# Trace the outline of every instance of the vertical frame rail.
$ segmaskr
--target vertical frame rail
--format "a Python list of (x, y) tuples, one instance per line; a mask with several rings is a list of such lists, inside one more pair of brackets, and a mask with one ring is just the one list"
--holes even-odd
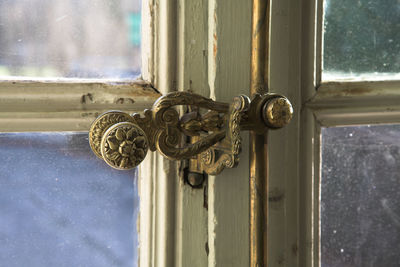
[[(258, 135), (254, 133), (250, 133), (250, 267), (267, 267), (267, 220), (268, 198), (267, 161), (267, 135)], [(252, 28), (251, 77), (250, 96), (259, 93), (268, 93), (268, 76), (269, 70), (268, 65), (269, 43), (270, 0), (253, 0)]]

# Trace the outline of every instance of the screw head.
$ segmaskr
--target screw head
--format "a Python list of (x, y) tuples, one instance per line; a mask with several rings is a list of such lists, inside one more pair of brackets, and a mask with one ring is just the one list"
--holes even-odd
[(264, 122), (268, 125), (273, 128), (281, 128), (287, 125), (291, 121), (293, 114), (293, 108), (290, 102), (287, 98), (279, 96), (281, 97), (276, 97), (270, 100), (264, 105), (263, 112), (263, 116)]

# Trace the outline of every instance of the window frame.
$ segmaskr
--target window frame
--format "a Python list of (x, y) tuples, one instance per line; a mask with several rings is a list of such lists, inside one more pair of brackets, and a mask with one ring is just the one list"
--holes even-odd
[[(167, 66), (163, 69), (156, 64), (161, 53), (159, 49), (156, 50), (157, 33), (156, 20), (159, 16), (154, 10), (156, 3), (152, 0), (142, 0), (142, 76), (132, 81), (119, 81), (107, 79), (28, 79), (20, 78), (13, 80), (0, 80), (0, 128), (2, 132), (88, 132), (91, 124), (102, 113), (111, 110), (121, 110), (128, 113), (142, 112), (144, 109), (151, 108), (156, 99), (162, 95), (153, 86), (157, 80), (164, 82)], [(151, 262), (151, 258), (156, 258), (154, 244), (155, 235), (154, 220), (155, 209), (158, 205), (155, 198), (156, 192), (155, 180), (159, 173), (154, 166), (154, 155), (149, 155), (143, 167), (139, 167), (139, 178), (140, 212), (137, 224), (140, 245), (138, 253), (140, 266), (154, 266)], [(152, 171), (143, 176), (143, 170), (147, 172), (146, 167)], [(166, 224), (166, 219), (162, 216), (159, 221)]]
[[(147, 184), (145, 198), (152, 196), (153, 206), (146, 206), (152, 211), (146, 213), (147, 218), (140, 219), (141, 231), (145, 222), (150, 234), (140, 242), (140, 256), (145, 255), (140, 261), (140, 266), (183, 266), (241, 266), (246, 266), (249, 260), (249, 217), (248, 148), (243, 147), (241, 164), (234, 170), (227, 169), (217, 177), (210, 175), (201, 189), (194, 189), (186, 184), (182, 171), (186, 162), (172, 162), (165, 159), (157, 153), (149, 155), (140, 167), (141, 172), (146, 174)], [(150, 42), (153, 48), (150, 63), (150, 76), (143, 75), (144, 79), (149, 80), (162, 94), (177, 90), (186, 90), (221, 101), (230, 102), (234, 96), (241, 94), (249, 94), (250, 82), (251, 36), (251, 1), (233, 0), (228, 2), (221, 0), (200, 1), (194, 0), (175, 0), (169, 1), (149, 0), (149, 6), (143, 6), (144, 10), (151, 18), (150, 22), (153, 33)], [(243, 133), (243, 143), (248, 143), (248, 136)]]
[[(142, 80), (121, 83), (98, 81), (86, 81), (77, 83), (62, 81), (0, 81), (0, 129), (5, 132), (20, 131), (87, 131), (91, 123), (101, 112), (116, 108), (131, 113), (150, 107), (158, 96), (176, 90), (188, 90), (223, 101), (230, 101), (234, 95), (249, 93), (250, 57), (251, 2), (237, 0), (231, 9), (223, 9), (223, 0), (211, 0), (206, 2), (175, 0), (170, 1), (142, 0)], [(337, 82), (321, 83), (322, 15), (323, 0), (271, 0), (268, 86), (271, 92), (286, 95), (293, 103), (295, 115), (290, 125), (278, 131), (270, 131), (268, 138), (268, 166), (269, 180), (268, 257), (270, 265), (301, 266), (319, 267), (319, 223), (320, 127), (373, 123), (398, 123), (400, 115), (400, 81)], [(139, 267), (185, 266), (194, 262), (201, 266), (215, 266), (235, 257), (244, 262), (249, 258), (248, 247), (248, 230), (236, 233), (238, 237), (229, 236), (233, 229), (241, 229), (248, 224), (248, 201), (237, 196), (248, 195), (247, 163), (248, 151), (244, 147), (239, 168), (217, 177), (210, 177), (204, 190), (194, 190), (184, 184), (182, 172), (184, 162), (171, 162), (156, 153), (149, 153), (139, 169), (140, 211), (139, 224)], [(236, 19), (247, 24), (233, 29), (219, 22), (225, 19), (233, 21), (231, 12), (238, 11)], [(223, 60), (231, 53), (232, 43), (237, 49), (240, 65)], [(222, 202), (240, 208), (239, 216), (232, 214)], [(207, 199), (208, 210), (202, 209)], [(232, 224), (232, 218), (238, 221), (237, 225)], [(244, 143), (249, 143), (244, 133)], [(235, 252), (243, 250), (242, 256)], [(227, 245), (236, 244), (233, 249)]]
[[(400, 81), (391, 80), (377, 81), (337, 81), (321, 82), (321, 68), (323, 17), (323, 0), (304, 0), (300, 1), (285, 0), (281, 1), (272, 1), (271, 12), (270, 61), (269, 89), (274, 92), (288, 96), (294, 107), (295, 115), (290, 125), (278, 132), (269, 134), (269, 160), (269, 178), (270, 196), (269, 211), (269, 261), (272, 267), (279, 263), (285, 266), (296, 266), (319, 267), (320, 251), (320, 184), (321, 128), (348, 125), (394, 123), (400, 123)], [(287, 167), (282, 170), (283, 164)]]

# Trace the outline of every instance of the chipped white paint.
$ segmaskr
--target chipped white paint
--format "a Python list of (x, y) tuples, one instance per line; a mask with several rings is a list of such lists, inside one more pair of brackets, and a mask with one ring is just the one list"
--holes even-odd
[[(150, 153), (140, 167), (140, 194), (141, 200), (140, 205), (140, 223), (139, 250), (140, 254), (139, 267), (164, 267), (175, 266), (176, 259), (175, 255), (176, 247), (176, 203), (175, 192), (178, 181), (176, 162), (170, 162), (157, 153)], [(176, 40), (176, 24), (177, 20), (176, 11), (177, 6), (175, 1), (148, 0), (143, 2), (143, 16), (151, 16), (144, 18), (142, 36), (148, 35), (144, 40), (148, 46), (143, 54), (143, 62), (142, 77), (149, 81), (163, 94), (176, 89), (176, 54), (177, 49)]]
[[(144, 203), (141, 209), (148, 209), (140, 221), (141, 229), (141, 266), (195, 266), (247, 266), (249, 261), (248, 243), (248, 153), (245, 147), (242, 153), (243, 158), (238, 169), (223, 171), (227, 173), (216, 177), (210, 177), (208, 187), (204, 189), (193, 189), (184, 184), (178, 165), (163, 159), (158, 155), (151, 155), (141, 167), (141, 179), (149, 181), (141, 189), (142, 198), (153, 202), (154, 206)], [(152, 56), (153, 68), (147, 68), (154, 73), (143, 73), (143, 77), (149, 77), (157, 88), (163, 93), (173, 90), (190, 90), (205, 96), (210, 95), (217, 99), (230, 102), (235, 95), (249, 92), (251, 8), (251, 2), (237, 0), (233, 3), (228, 3), (221, 0), (209, 1), (182, 0), (170, 1), (160, 1), (154, 0), (148, 5), (153, 21), (152, 31), (154, 40), (154, 51), (146, 54)], [(152, 193), (152, 197), (144, 196)], [(247, 138), (244, 134), (244, 144)]]
[[(207, 96), (209, 92), (207, 82), (207, 0), (178, 0), (178, 6), (179, 22), (177, 35), (178, 39), (177, 68), (178, 71), (177, 76), (178, 90), (189, 90), (198, 94)], [(176, 232), (176, 267), (184, 267), (188, 266), (199, 267), (207, 266), (207, 210), (205, 206), (206, 201), (203, 188), (199, 189), (193, 189), (188, 185), (184, 183), (182, 174), (178, 179), (176, 191), (177, 209)]]
[(145, 108), (149, 108), (159, 95), (150, 85), (139, 80), (135, 82), (124, 83), (92, 82), (80, 82), (65, 81), (61, 82), (17, 81), (8, 81), (0, 82), (0, 128), (2, 132), (29, 131), (88, 131), (91, 123), (99, 114), (108, 110), (115, 109), (131, 113), (141, 111)]
[[(208, 4), (208, 82), (210, 89), (210, 96), (220, 101), (231, 102), (234, 96), (241, 94), (248, 94), (250, 89), (251, 15), (252, 10), (250, 1), (232, 0), (234, 1), (210, 0)], [(226, 169), (219, 176), (209, 176), (208, 196), (209, 200), (208, 204), (209, 210), (208, 215), (209, 249), (208, 266), (235, 267), (249, 266), (249, 169), (248, 146), (248, 137), (246, 133), (242, 133), (244, 146), (240, 158), (239, 166), (234, 169)]]
[[(182, 181), (181, 173), (175, 164), (154, 155), (148, 157), (145, 164), (141, 166), (141, 179), (150, 181), (143, 188), (142, 194), (152, 194), (152, 199), (146, 196), (142, 198), (153, 200), (154, 206), (144, 205), (140, 208), (152, 210), (140, 220), (141, 230), (152, 231), (141, 236), (141, 267), (166, 266), (247, 266), (249, 261), (248, 226), (248, 152), (244, 146), (240, 167), (233, 170), (226, 170), (221, 176), (209, 178), (207, 191), (192, 189)], [(153, 52), (147, 53), (152, 56), (153, 68), (148, 68), (152, 73), (144, 73), (142, 77), (149, 77), (156, 87), (163, 93), (173, 90), (190, 90), (205, 96), (209, 95), (217, 99), (230, 102), (235, 95), (249, 92), (251, 8), (251, 2), (237, 0), (230, 2), (219, 0), (200, 1), (190, 0), (160, 1), (154, 0), (148, 5), (153, 21)], [(143, 223), (149, 224), (143, 229)], [(244, 144), (247, 138), (244, 134)]]

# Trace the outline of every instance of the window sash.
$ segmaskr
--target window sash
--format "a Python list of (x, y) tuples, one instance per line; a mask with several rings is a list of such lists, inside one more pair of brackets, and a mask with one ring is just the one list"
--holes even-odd
[(283, 199), (282, 203), (270, 202), (269, 237), (269, 264), (274, 265), (283, 260), (287, 266), (306, 266), (315, 267), (319, 266), (319, 235), (319, 195), (320, 173), (320, 137), (321, 127), (329, 127), (346, 125), (388, 123), (400, 123), (400, 81), (321, 82), (323, 0), (305, 0), (298, 2), (289, 0), (273, 1), (271, 9), (270, 65), (269, 86), (273, 92), (286, 94), (293, 103), (295, 115), (290, 125), (278, 132), (270, 132), (269, 137), (269, 192), (275, 194), (273, 200)]
[(104, 111), (116, 109), (124, 111), (129, 113), (141, 111), (145, 108), (149, 108), (155, 100), (159, 97), (159, 93), (154, 90), (149, 83), (139, 80), (131, 83), (119, 83), (119, 84), (103, 82), (41, 82), (19, 81), (6, 81), (0, 82), (0, 128), (2, 132), (39, 131), (88, 131), (93, 120)]

